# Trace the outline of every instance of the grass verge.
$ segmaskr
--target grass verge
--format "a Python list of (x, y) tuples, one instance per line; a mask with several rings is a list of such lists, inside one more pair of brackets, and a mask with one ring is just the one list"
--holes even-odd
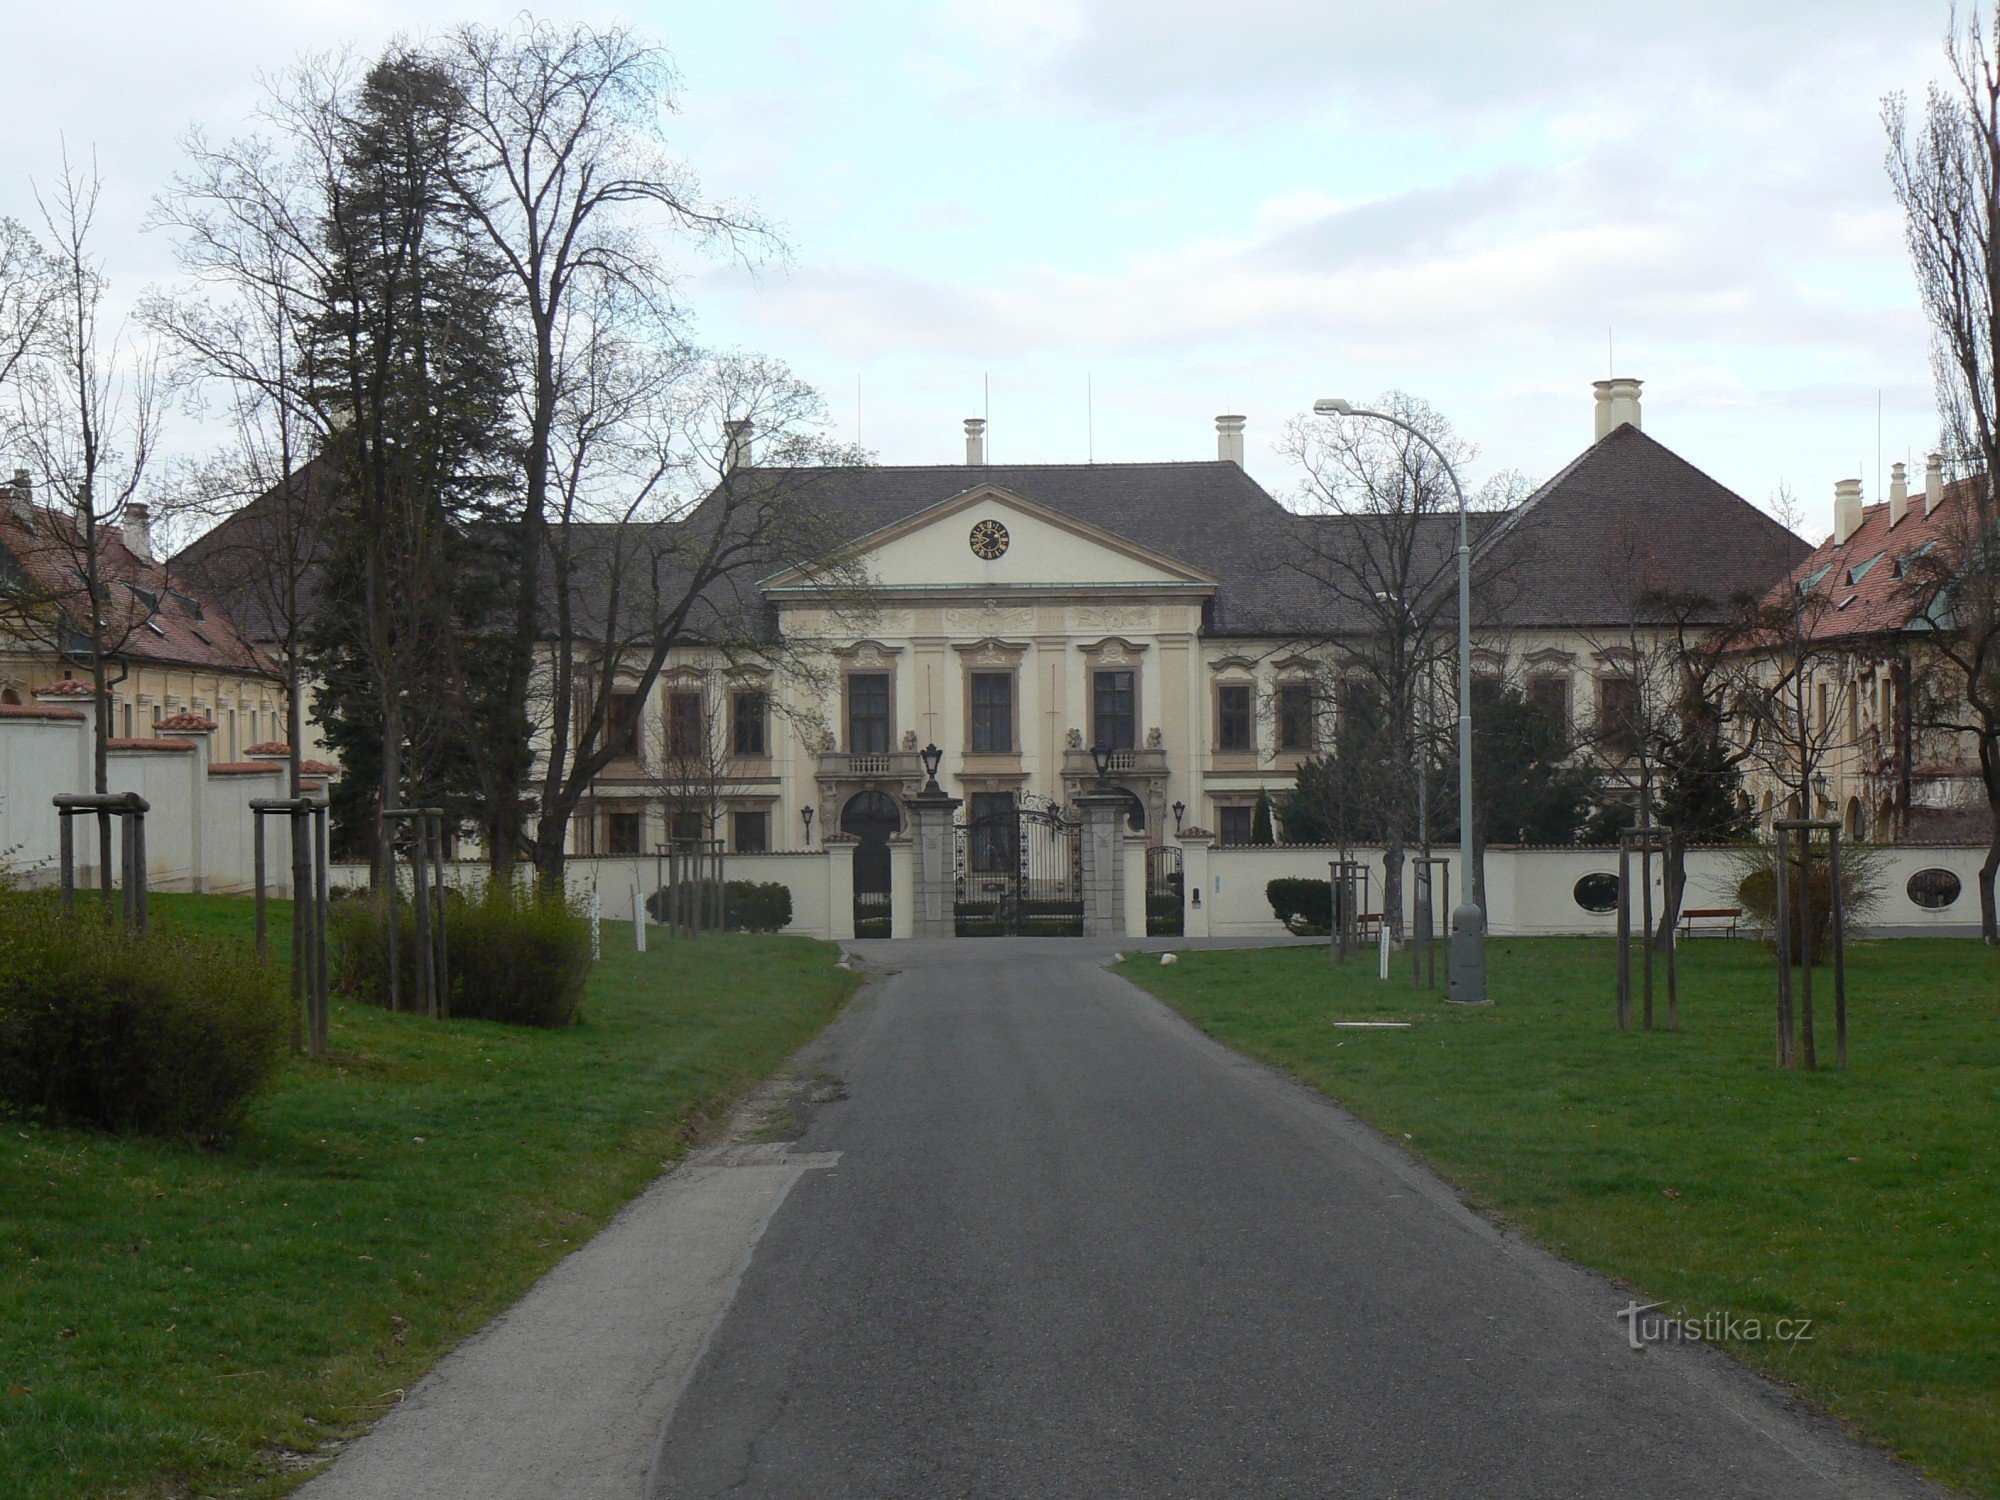
[[(448, 1347), (487, 1321), (643, 1187), (748, 1085), (770, 1074), (829, 1021), (858, 984), (827, 944), (784, 938), (720, 937), (633, 954), (628, 926), (605, 924), (605, 958), (594, 970), (580, 1025), (560, 1032), (422, 1019), (336, 1002), (329, 1060), (292, 1063), (234, 1141), (216, 1153), (0, 1119), (0, 1497), (279, 1492), (295, 1481), (308, 1452), (373, 1420)], [(154, 897), (156, 920), (250, 938), (250, 903), (238, 898)], [(286, 952), (288, 908), (273, 904), (273, 954)]]
[[(1682, 1031), (1618, 1034), (1613, 1021), (1615, 945), (1592, 939), (1506, 939), (1489, 945), (1494, 1007), (1458, 1010), (1410, 988), (1407, 968), (1384, 984), (1367, 958), (1335, 970), (1322, 948), (1184, 952), (1172, 967), (1134, 956), (1123, 971), (1222, 1042), (1310, 1083), (1410, 1146), (1481, 1206), (1566, 1256), (1620, 1279), (1677, 1313), (1812, 1318), (1810, 1341), (1727, 1343), (1731, 1351), (1944, 1481), (2000, 1497), (2000, 970), (1992, 953), (1962, 940), (1893, 940), (1856, 945), (1850, 958), (1851, 1068), (1784, 1074), (1771, 1065), (1773, 965), (1756, 944), (1713, 941), (1682, 947)], [(1336, 1029), (1339, 1019), (1410, 1019), (1409, 1031)], [(1820, 1055), (1832, 1058), (1831, 1002), (1820, 979)]]

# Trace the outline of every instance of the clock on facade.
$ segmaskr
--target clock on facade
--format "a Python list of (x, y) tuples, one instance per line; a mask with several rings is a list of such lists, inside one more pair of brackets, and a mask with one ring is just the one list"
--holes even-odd
[(1006, 527), (999, 521), (989, 518), (977, 522), (972, 528), (970, 534), (970, 546), (975, 555), (984, 560), (996, 560), (1007, 551), (1010, 539)]

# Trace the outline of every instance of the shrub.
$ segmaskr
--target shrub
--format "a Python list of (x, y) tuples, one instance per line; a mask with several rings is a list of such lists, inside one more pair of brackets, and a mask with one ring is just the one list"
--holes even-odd
[[(449, 1016), (545, 1027), (564, 1027), (576, 1020), (591, 962), (589, 921), (577, 902), (545, 897), (505, 884), (490, 884), (476, 898), (448, 891), (445, 905)], [(388, 927), (383, 900), (377, 899), (341, 902), (330, 909), (333, 982), (342, 992), (367, 1004), (388, 1005)], [(414, 910), (408, 900), (397, 903), (399, 998), (404, 1009), (415, 1006), (419, 994)]]
[(1332, 886), (1328, 881), (1297, 877), (1280, 877), (1267, 883), (1267, 897), (1276, 918), (1294, 931), (1325, 933), (1331, 930), (1333, 906)]
[[(729, 931), (776, 932), (791, 924), (793, 916), (792, 892), (781, 882), (728, 881), (724, 886), (725, 929)], [(690, 882), (676, 888), (676, 897), (683, 912), (690, 911), (698, 898), (705, 903), (712, 903), (715, 895), (715, 882), (705, 881), (698, 884)], [(663, 888), (654, 892), (646, 901), (648, 913), (655, 922), (667, 922), (669, 913), (669, 891)], [(701, 909), (712, 911), (712, 904)]]
[(0, 1105), (55, 1121), (148, 1133), (194, 1144), (212, 1143), (232, 1131), (285, 1052), (288, 1003), (279, 974), (244, 944), (180, 933), (157, 933), (126, 942), (99, 924), (94, 912), (67, 921), (48, 895), (0, 894)]
[[(1790, 949), (1795, 965), (1801, 958), (1804, 908), (1810, 900), (1814, 965), (1830, 962), (1832, 937), (1831, 872), (1823, 845), (1817, 845), (1808, 871), (1795, 853), (1789, 862), (1787, 881), (1791, 907), (1789, 935)], [(1765, 942), (1775, 946), (1777, 925), (1776, 844), (1758, 844), (1741, 849), (1734, 859), (1738, 876), (1737, 899), (1747, 915), (1761, 928)], [(1853, 936), (1879, 904), (1881, 893), (1880, 858), (1872, 848), (1843, 841), (1841, 850), (1843, 914), (1848, 936)]]

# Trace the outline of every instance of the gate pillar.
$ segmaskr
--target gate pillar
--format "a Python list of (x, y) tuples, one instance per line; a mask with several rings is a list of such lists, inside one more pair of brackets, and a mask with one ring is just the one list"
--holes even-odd
[(1083, 907), (1083, 932), (1085, 937), (1121, 937), (1126, 931), (1124, 830), (1129, 801), (1122, 791), (1106, 790), (1084, 792), (1075, 799), (1082, 818), (1081, 868)]
[(911, 837), (904, 832), (890, 837), (889, 844), (891, 876), (890, 937), (897, 939), (907, 939), (914, 935), (914, 900), (913, 851)]
[(855, 938), (854, 903), (854, 858), (857, 841), (852, 836), (837, 833), (825, 837), (821, 843), (828, 862), (828, 936), (835, 940)]
[(910, 822), (913, 874), (911, 885), (913, 896), (912, 935), (918, 938), (952, 937), (955, 930), (955, 883), (953, 822), (961, 800), (941, 791), (927, 789), (904, 799)]
[(1214, 894), (1209, 890), (1209, 852), (1214, 841), (1213, 835), (1201, 829), (1191, 828), (1179, 835), (1178, 841), (1183, 853), (1183, 937), (1209, 937), (1211, 932), (1209, 907), (1204, 903)]
[(1147, 863), (1151, 840), (1150, 835), (1142, 831), (1127, 831), (1124, 835), (1123, 862), (1123, 936), (1144, 938), (1147, 934), (1147, 900), (1148, 896)]

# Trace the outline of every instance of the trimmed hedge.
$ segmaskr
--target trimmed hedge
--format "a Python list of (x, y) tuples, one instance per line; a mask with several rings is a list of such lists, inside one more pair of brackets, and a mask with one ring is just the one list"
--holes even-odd
[[(724, 886), (725, 930), (764, 933), (777, 932), (790, 925), (793, 918), (793, 899), (789, 887), (779, 882), (727, 881)], [(713, 903), (715, 883), (707, 880), (698, 887), (691, 882), (676, 888), (684, 912), (699, 896), (703, 901)], [(649, 896), (645, 905), (652, 920), (664, 923), (668, 920), (669, 892), (663, 888)]]
[(151, 1134), (193, 1144), (211, 1144), (230, 1133), (279, 1065), (286, 1050), (288, 999), (278, 970), (259, 961), (246, 945), (181, 933), (155, 932), (131, 942), (101, 924), (93, 907), (66, 922), (52, 896), (0, 893), (0, 1106), (54, 1121)]
[[(505, 884), (489, 886), (475, 898), (448, 891), (445, 901), (449, 1017), (553, 1028), (570, 1025), (577, 1019), (591, 963), (589, 920), (577, 902), (543, 897)], [(387, 924), (383, 900), (374, 897), (334, 903), (330, 923), (332, 982), (348, 996), (382, 1007), (388, 1004)], [(413, 1008), (418, 994), (414, 909), (407, 900), (397, 903), (400, 1004)]]
[(1277, 919), (1295, 931), (1326, 933), (1332, 929), (1334, 904), (1332, 886), (1329, 881), (1297, 877), (1281, 877), (1267, 882), (1267, 898)]

